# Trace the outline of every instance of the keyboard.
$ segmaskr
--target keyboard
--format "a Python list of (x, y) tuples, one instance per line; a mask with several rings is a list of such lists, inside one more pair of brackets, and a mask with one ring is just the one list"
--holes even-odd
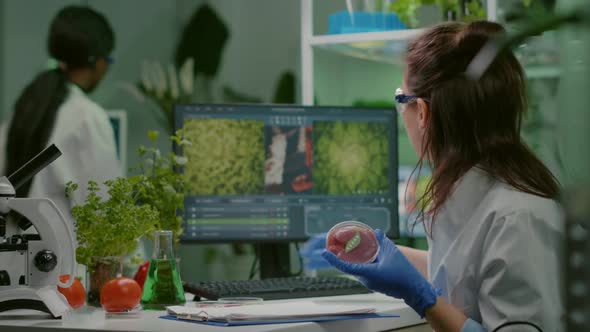
[(195, 294), (195, 301), (206, 300), (215, 300), (226, 297), (257, 297), (266, 300), (271, 300), (316, 297), (342, 295), (362, 294), (371, 293), (366, 287), (356, 280), (340, 277), (290, 277), (288, 278), (272, 278), (260, 280), (216, 281), (193, 283), (188, 282), (183, 284), (185, 292)]

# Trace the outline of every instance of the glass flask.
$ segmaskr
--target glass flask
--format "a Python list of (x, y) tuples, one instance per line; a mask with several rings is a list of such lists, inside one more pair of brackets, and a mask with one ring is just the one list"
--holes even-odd
[(161, 230), (154, 232), (154, 250), (144, 285), (141, 300), (141, 304), (144, 309), (151, 310), (164, 310), (166, 306), (176, 305), (185, 303), (185, 297), (176, 260), (174, 256), (173, 245), (173, 235), (172, 231)]

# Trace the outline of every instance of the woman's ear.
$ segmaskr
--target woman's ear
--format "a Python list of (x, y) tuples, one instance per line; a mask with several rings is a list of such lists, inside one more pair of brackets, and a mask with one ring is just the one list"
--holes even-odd
[(417, 100), (418, 118), (418, 128), (423, 131), (426, 127), (428, 123), (430, 116), (430, 110), (428, 105), (422, 98), (418, 98)]

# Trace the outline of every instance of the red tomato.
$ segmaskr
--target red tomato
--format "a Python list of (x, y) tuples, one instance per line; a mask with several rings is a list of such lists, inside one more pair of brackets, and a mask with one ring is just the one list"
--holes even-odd
[[(84, 305), (86, 298), (86, 293), (84, 288), (82, 284), (78, 278), (76, 278), (71, 286), (67, 288), (63, 288), (58, 286), (58, 291), (65, 296), (70, 306), (75, 309), (80, 307)], [(61, 275), (59, 280), (63, 283), (68, 281), (70, 277), (69, 275)]]
[(109, 312), (120, 312), (130, 310), (137, 306), (140, 301), (142, 291), (141, 288), (135, 280), (124, 277), (121, 277), (108, 281), (102, 288), (100, 295), (100, 301), (103, 308)]
[(150, 262), (148, 260), (139, 266), (139, 267), (137, 271), (134, 276), (134, 280), (139, 284), (142, 289), (146, 278), (149, 267)]

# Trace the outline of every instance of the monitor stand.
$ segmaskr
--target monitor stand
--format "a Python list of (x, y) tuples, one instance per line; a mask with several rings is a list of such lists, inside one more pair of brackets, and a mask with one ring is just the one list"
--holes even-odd
[(288, 242), (284, 243), (265, 243), (259, 244), (260, 274), (260, 279), (274, 278), (289, 277), (291, 276), (290, 255), (290, 246)]

